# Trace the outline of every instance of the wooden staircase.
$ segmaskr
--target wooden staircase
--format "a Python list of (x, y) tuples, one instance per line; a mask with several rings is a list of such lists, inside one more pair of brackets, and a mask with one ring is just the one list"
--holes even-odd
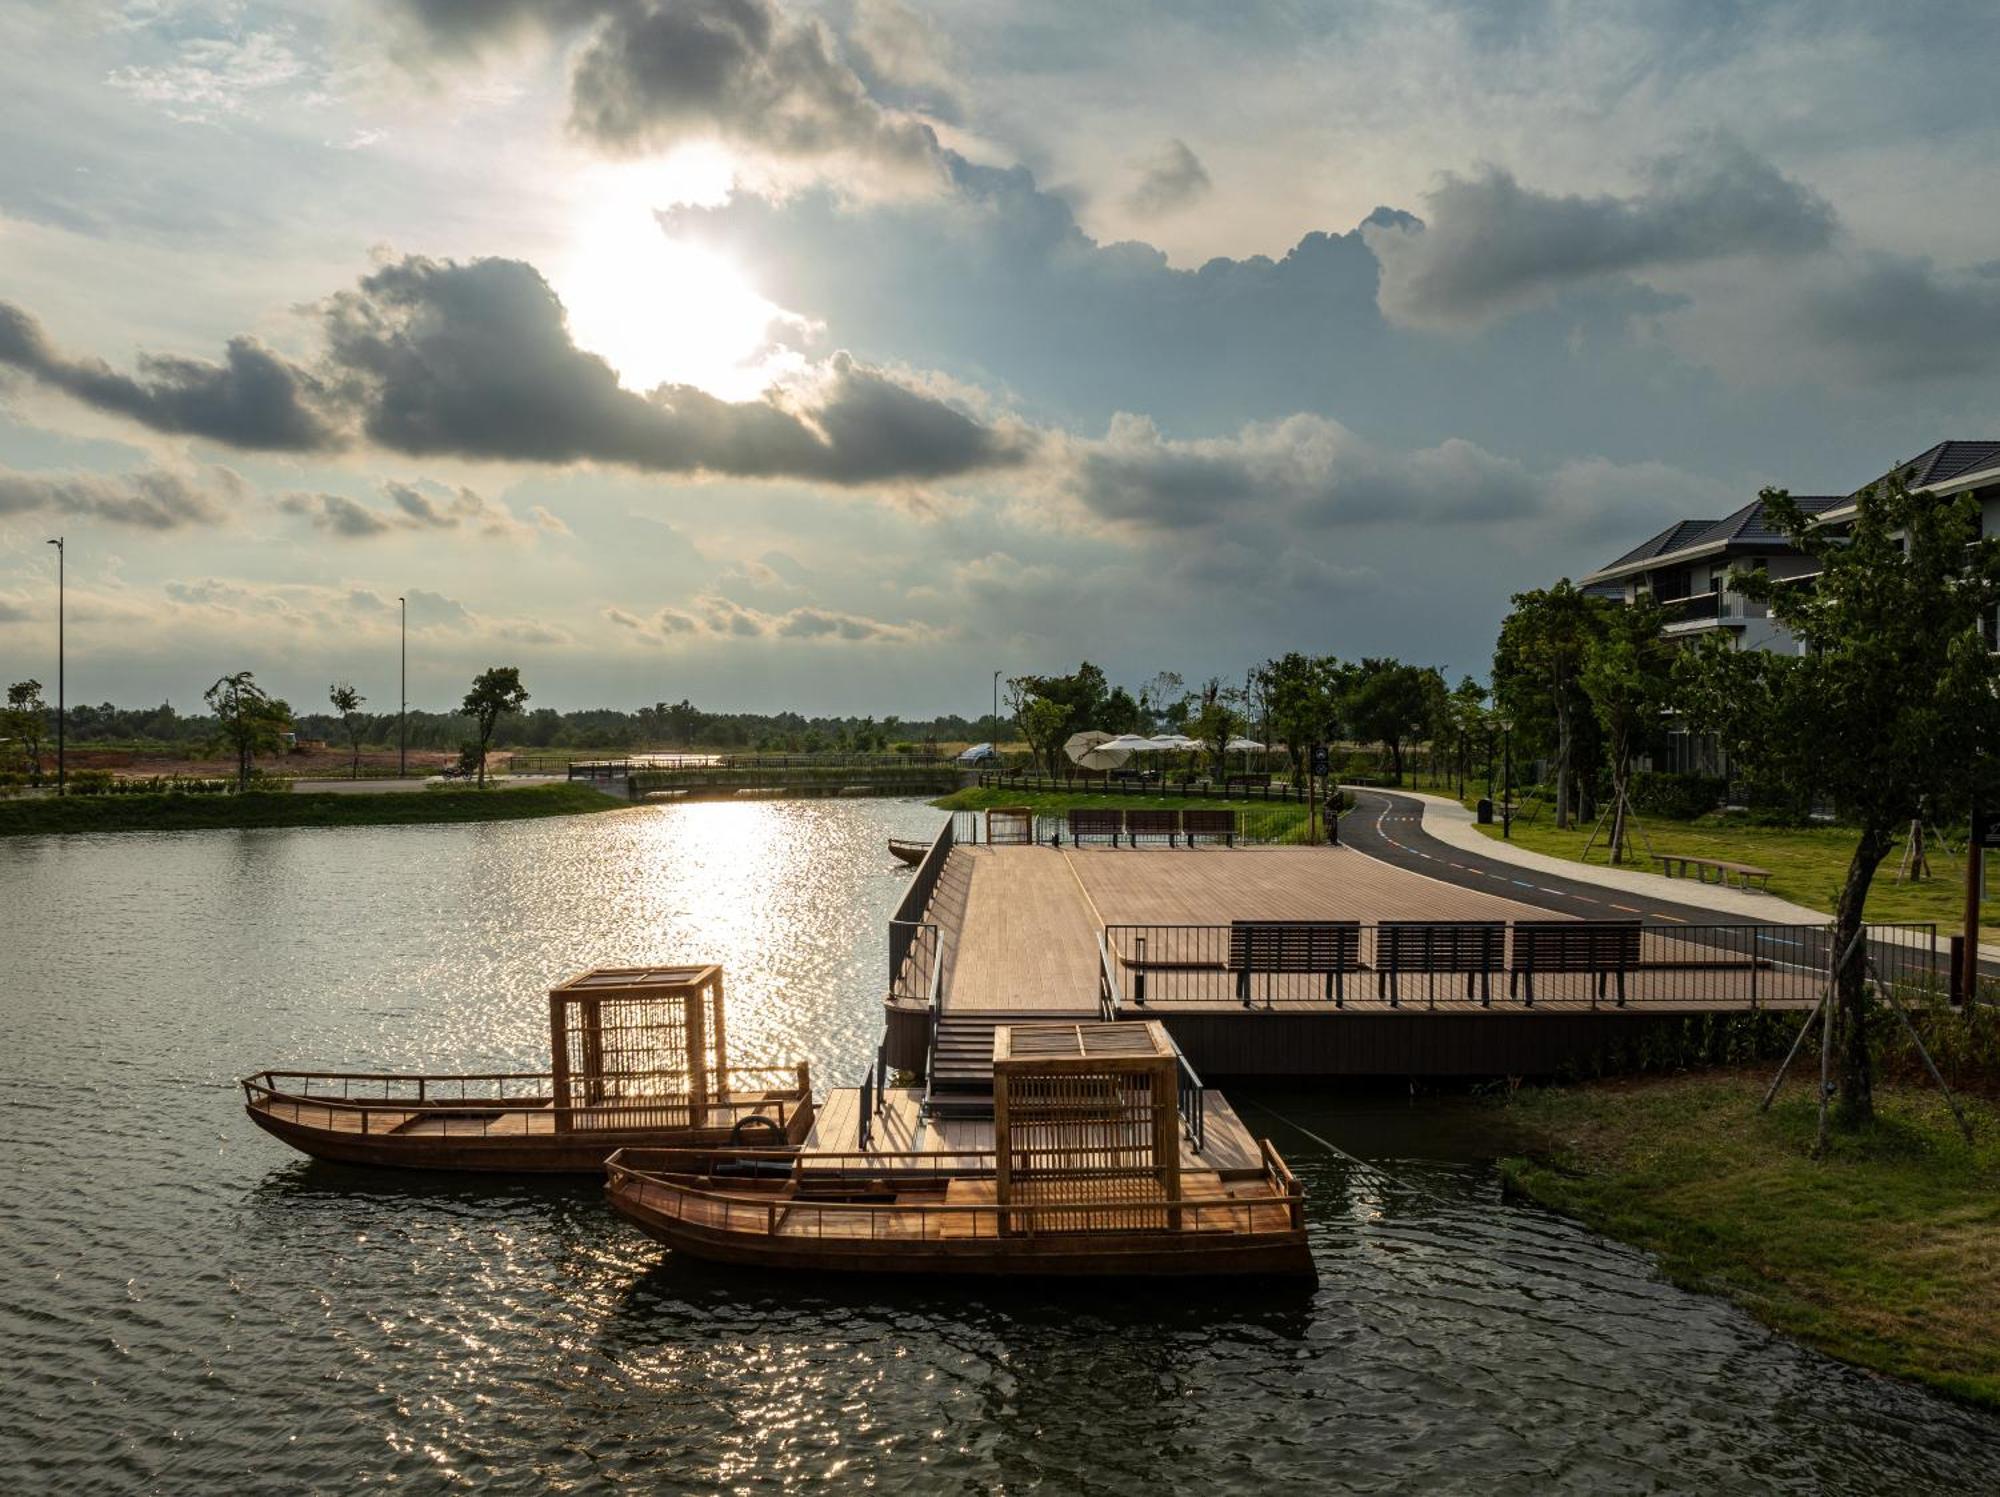
[(1072, 1013), (1042, 1012), (1012, 1012), (942, 1013), (938, 1021), (925, 1110), (938, 1119), (985, 1119), (993, 1116), (993, 1031), (1002, 1024), (1093, 1021), (1099, 1016), (1092, 1010)]

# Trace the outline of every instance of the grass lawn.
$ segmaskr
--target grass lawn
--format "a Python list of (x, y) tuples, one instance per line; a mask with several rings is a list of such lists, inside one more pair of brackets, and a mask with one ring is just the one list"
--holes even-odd
[(1728, 1294), (1765, 1323), (1845, 1361), (1923, 1382), (1977, 1403), (2000, 1407), (2000, 1108), (1970, 1099), (1977, 1144), (1968, 1148), (1936, 1091), (1877, 1085), (1878, 1123), (1867, 1133), (1836, 1136), (1825, 1160), (1809, 1159), (1815, 1115), (1810, 1085), (1791, 1083), (1767, 1116), (1754, 1111), (1768, 1073), (1711, 1073), (1518, 1093), (1505, 1109), (1519, 1156), (1501, 1161), (1508, 1184), (1538, 1202), (1657, 1254), (1665, 1273), (1679, 1284)]
[[(1642, 837), (1634, 834), (1635, 868), (1658, 875), (1659, 865), (1647, 852), (1681, 853), (1747, 863), (1771, 870), (1770, 892), (1792, 902), (1831, 914), (1858, 836), (1854, 829), (1841, 827), (1777, 828), (1704, 824), (1645, 817)], [(1882, 862), (1872, 886), (1865, 914), (1870, 920), (1936, 922), (1941, 938), (1962, 928), (1964, 861), (1933, 842), (1928, 846), (1933, 878), (1920, 883), (1895, 883), (1901, 856), (1901, 844)], [(1578, 862), (1592, 827), (1558, 832), (1546, 807), (1535, 822), (1514, 821), (1512, 841), (1531, 850)], [(1607, 863), (1606, 832), (1587, 859), (1592, 865)], [(1982, 924), (1982, 941), (2000, 943), (2000, 925)], [(1479, 830), (1498, 840), (1501, 828), (1496, 824)], [(2000, 904), (1991, 904), (1983, 913), (2000, 920)]]
[(963, 789), (931, 803), (944, 810), (981, 810), (998, 807), (1027, 807), (1043, 815), (1058, 815), (1072, 808), (1191, 809), (1224, 809), (1242, 812), (1245, 833), (1272, 841), (1304, 841), (1307, 824), (1307, 807), (1299, 803), (1195, 796), (1147, 796), (1121, 793), (1035, 792), (976, 787)]
[(255, 793), (243, 795), (128, 795), (0, 800), (0, 836), (74, 832), (144, 831), (239, 827), (337, 826), (494, 821), (618, 810), (622, 803), (586, 785), (565, 784), (479, 790), (473, 788), (381, 793)]

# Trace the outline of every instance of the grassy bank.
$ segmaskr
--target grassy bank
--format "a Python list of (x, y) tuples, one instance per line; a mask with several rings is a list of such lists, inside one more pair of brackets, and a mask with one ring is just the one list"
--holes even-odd
[(1903, 1085), (1878, 1090), (1878, 1125), (1863, 1134), (1838, 1136), (1824, 1161), (1809, 1158), (1815, 1118), (1810, 1086), (1793, 1084), (1767, 1116), (1755, 1112), (1765, 1074), (1710, 1074), (1519, 1093), (1505, 1110), (1522, 1155), (1501, 1163), (1508, 1184), (1536, 1201), (1653, 1252), (1675, 1282), (1732, 1296), (1763, 1322), (1845, 1361), (1926, 1383), (1982, 1405), (2000, 1406), (2000, 1126), (2000, 1111), (1989, 1102), (1970, 1100), (1978, 1143), (1968, 1148), (1937, 1093)]
[(1190, 796), (1148, 796), (1122, 793), (1036, 792), (974, 787), (961, 789), (932, 803), (941, 809), (975, 811), (998, 807), (1027, 807), (1042, 815), (1059, 815), (1072, 808), (1175, 809), (1225, 809), (1242, 813), (1245, 833), (1271, 841), (1304, 841), (1307, 824), (1307, 807), (1296, 803)]
[[(1856, 830), (1840, 827), (1773, 828), (1647, 817), (1643, 821), (1644, 840), (1635, 836), (1636, 868), (1657, 875), (1660, 867), (1647, 850), (1747, 863), (1771, 870), (1770, 893), (1807, 907), (1831, 914), (1857, 839)], [(1942, 932), (1959, 930), (1963, 919), (1964, 860), (1932, 842), (1928, 853), (1934, 877), (1921, 883), (1895, 883), (1902, 849), (1892, 852), (1878, 870), (1865, 911), (1870, 920), (1936, 922)], [(1592, 827), (1559, 832), (1545, 808), (1535, 822), (1514, 821), (1512, 841), (1526, 849), (1579, 862)], [(1587, 861), (1595, 866), (1607, 864), (1606, 836), (1600, 836)], [(2000, 943), (2000, 925), (1983, 925), (1982, 940)], [(1498, 840), (1498, 824), (1479, 830)], [(1993, 918), (2000, 906), (1988, 906), (1987, 918)]]
[(577, 814), (618, 809), (621, 803), (589, 786), (565, 784), (504, 789), (445, 789), (420, 792), (251, 794), (222, 796), (146, 795), (28, 799), (0, 802), (0, 836), (79, 832), (148, 831), (240, 827), (346, 826), (494, 821)]

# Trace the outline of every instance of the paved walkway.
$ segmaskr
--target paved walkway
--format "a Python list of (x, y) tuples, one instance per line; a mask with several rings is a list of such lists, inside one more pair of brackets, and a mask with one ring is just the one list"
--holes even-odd
[[(1637, 914), (1650, 920), (1684, 924), (1744, 922), (1825, 925), (1831, 916), (1772, 895), (1727, 888), (1630, 869), (1584, 864), (1535, 852), (1478, 831), (1474, 814), (1454, 799), (1417, 792), (1354, 789), (1357, 809), (1342, 821), (1343, 838), (1358, 849), (1450, 884), (1487, 890), (1587, 918)], [(2000, 965), (2000, 947), (1981, 945), (1981, 961)], [(1940, 946), (1949, 932), (1939, 929)]]

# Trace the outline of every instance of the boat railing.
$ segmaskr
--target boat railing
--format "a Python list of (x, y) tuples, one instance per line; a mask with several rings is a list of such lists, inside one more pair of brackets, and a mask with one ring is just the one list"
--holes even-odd
[(1194, 1152), (1200, 1155), (1205, 1143), (1204, 1088), (1200, 1078), (1170, 1034), (1168, 1038), (1176, 1059), (1178, 1102), (1179, 1110), (1188, 1139)]
[(785, 1128), (810, 1096), (809, 1074), (802, 1064), (789, 1067), (726, 1067), (715, 1073), (699, 1096), (684, 1072), (660, 1071), (569, 1078), (587, 1096), (597, 1088), (599, 1099), (557, 1108), (552, 1074), (507, 1072), (434, 1075), (265, 1071), (241, 1081), (247, 1105), (306, 1124), (370, 1134), (426, 1122), (453, 1136), (522, 1132), (525, 1120), (549, 1117), (562, 1132), (687, 1127), (720, 1128), (757, 1114)]
[[(1075, 1199), (1026, 1203), (815, 1200), (810, 1194), (781, 1195), (750, 1190), (734, 1192), (712, 1181), (697, 1185), (636, 1166), (673, 1151), (621, 1151), (606, 1162), (610, 1189), (654, 1212), (707, 1229), (771, 1237), (909, 1242), (1116, 1233), (1228, 1233), (1236, 1236), (1299, 1231), (1303, 1226), (1303, 1194), (1269, 1143), (1264, 1144), (1268, 1194), (1206, 1198)], [(975, 1173), (966, 1166), (995, 1159), (991, 1153), (970, 1152), (953, 1156), (872, 1152), (847, 1156), (813, 1155), (810, 1174), (794, 1169), (793, 1181), (827, 1185), (879, 1182), (892, 1173), (899, 1187), (928, 1172), (944, 1180)], [(839, 1168), (839, 1161), (853, 1161), (852, 1177)]]

